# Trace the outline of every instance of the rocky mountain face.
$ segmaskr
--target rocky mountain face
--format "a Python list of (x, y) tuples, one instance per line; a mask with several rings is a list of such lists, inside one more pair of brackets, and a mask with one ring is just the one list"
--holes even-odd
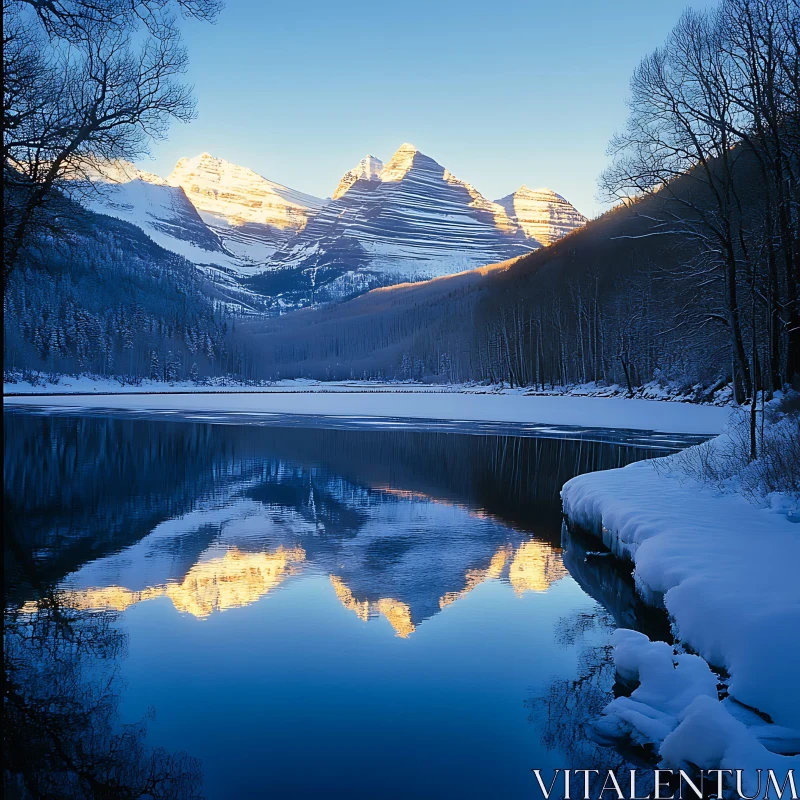
[(518, 224), (527, 236), (546, 246), (584, 224), (588, 220), (564, 198), (549, 188), (531, 190), (523, 184), (517, 191), (496, 201), (500, 205), (505, 209), (511, 219)]
[(586, 221), (564, 198), (550, 190), (531, 190), (524, 186), (496, 203), (488, 200), (476, 189), (409, 144), (403, 144), (386, 164), (369, 154), (343, 176), (329, 201), (284, 187), (252, 171), (206, 153), (179, 161), (167, 180), (127, 165), (114, 165), (104, 171), (102, 190), (92, 202), (92, 209), (136, 224), (160, 245), (182, 255), (209, 274), (216, 283), (254, 310), (276, 310), (345, 299), (374, 287), (427, 279), (502, 261), (545, 246)]
[(527, 236), (501, 205), (488, 201), (476, 189), (409, 144), (403, 144), (381, 170), (370, 156), (345, 175), (337, 190), (338, 196), (315, 216), (308, 225), (273, 256), (264, 275), (254, 280), (254, 285), (263, 285), (266, 291), (290, 282), (307, 295), (307, 303), (341, 299), (376, 286), (421, 280), (462, 271), (517, 256), (541, 245)]
[(384, 167), (383, 162), (371, 155), (367, 155), (357, 166), (344, 174), (332, 196), (333, 201), (344, 195), (358, 180), (375, 181), (380, 180), (379, 176)]
[(295, 234), (305, 228), (311, 218), (324, 206), (326, 201), (288, 188), (267, 179), (249, 169), (204, 153), (193, 158), (181, 158), (166, 181), (171, 185), (182, 188), (208, 226), (217, 234), (227, 250), (245, 264), (261, 265), (283, 244)]
[(213, 283), (215, 299), (238, 312), (250, 313), (267, 310), (272, 304), (246, 286), (246, 278), (260, 269), (264, 261), (242, 256), (229, 246), (230, 242), (218, 235), (216, 226), (210, 226), (180, 186), (174, 186), (159, 176), (145, 172), (126, 162), (117, 162), (99, 167), (91, 190), (85, 193), (85, 205), (92, 211), (119, 219), (137, 226), (151, 239), (166, 250), (182, 256), (195, 265)]

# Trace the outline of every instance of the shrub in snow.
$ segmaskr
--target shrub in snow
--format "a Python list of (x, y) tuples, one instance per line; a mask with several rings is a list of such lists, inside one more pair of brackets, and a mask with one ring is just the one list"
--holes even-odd
[(756, 459), (751, 459), (750, 418), (748, 412), (738, 411), (734, 413), (724, 434), (701, 445), (685, 450), (655, 466), (661, 470), (675, 470), (702, 483), (708, 484), (723, 492), (739, 492), (752, 501), (761, 504), (772, 504), (781, 500), (775, 496), (780, 494), (795, 507), (800, 500), (800, 393), (791, 393), (781, 396), (767, 404), (758, 416), (756, 428)]

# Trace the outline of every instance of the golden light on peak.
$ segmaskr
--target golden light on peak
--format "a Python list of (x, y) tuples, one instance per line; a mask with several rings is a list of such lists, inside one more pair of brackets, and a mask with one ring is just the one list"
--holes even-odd
[(345, 608), (355, 613), (358, 618), (365, 622), (369, 619), (370, 614), (369, 601), (357, 601), (352, 592), (338, 576), (331, 575), (330, 579), (337, 597)]
[(486, 569), (468, 570), (465, 576), (465, 586), (462, 590), (455, 592), (449, 592), (440, 598), (440, 610), (459, 599), (465, 596), (481, 583), (488, 579), (495, 579), (501, 577), (504, 568), (512, 553), (512, 545), (504, 545), (493, 555), (489, 565)]
[(385, 616), (395, 630), (397, 635), (402, 638), (406, 638), (416, 629), (411, 617), (410, 607), (403, 602), (388, 598), (379, 600), (377, 604), (378, 611)]
[(166, 591), (176, 609), (190, 613), (198, 617), (206, 617), (214, 611), (223, 611), (251, 604), (282, 582), (284, 578), (297, 573), (297, 565), (305, 560), (305, 551), (299, 547), (288, 549), (281, 546), (273, 552), (244, 553), (235, 548), (230, 549), (220, 558), (197, 563), (189, 572), (180, 584), (168, 584)]

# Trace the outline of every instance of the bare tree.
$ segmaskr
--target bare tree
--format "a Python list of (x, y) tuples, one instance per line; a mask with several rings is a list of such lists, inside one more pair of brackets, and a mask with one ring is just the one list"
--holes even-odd
[(726, 0), (720, 11), (720, 26), (724, 34), (720, 43), (726, 55), (732, 77), (730, 91), (732, 102), (741, 112), (732, 118), (732, 130), (757, 161), (765, 195), (764, 216), (767, 271), (768, 276), (766, 301), (769, 311), (769, 369), (776, 389), (782, 382), (780, 363), (780, 334), (783, 327), (787, 339), (786, 376), (790, 381), (800, 370), (800, 306), (797, 301), (800, 281), (800, 220), (797, 215), (800, 202), (800, 70), (798, 63), (800, 36), (800, 2), (796, 0)]
[[(769, 358), (772, 388), (797, 377), (800, 354), (800, 321), (797, 298), (798, 152), (797, 46), (800, 15), (798, 0), (724, 0), (718, 10), (702, 13), (687, 11), (664, 45), (641, 62), (632, 79), (630, 113), (625, 131), (614, 138), (609, 149), (614, 160), (600, 183), (610, 197), (647, 197), (640, 213), (653, 224), (645, 236), (669, 234), (695, 242), (698, 253), (683, 276), (696, 279), (699, 288), (717, 285), (724, 300), (724, 315), (712, 308), (693, 319), (698, 327), (717, 320), (728, 329), (739, 400), (755, 393), (755, 349), (747, 354), (745, 325), (756, 326), (761, 316), (753, 311), (747, 321), (738, 296), (743, 288), (751, 290), (768, 310)], [(780, 367), (783, 348), (785, 368)]]
[(59, 231), (59, 215), (70, 212), (69, 197), (90, 185), (99, 163), (119, 159), (134, 160), (144, 154), (151, 140), (163, 137), (172, 120), (187, 121), (195, 115), (190, 88), (179, 80), (188, 63), (176, 21), (176, 12), (202, 20), (213, 20), (221, 7), (217, 0), (4, 0), (4, 47), (3, 164), (5, 217), (4, 228), (4, 272), (7, 276), (27, 253), (26, 248), (37, 236)]
[(713, 275), (724, 288), (726, 311), (723, 321), (729, 330), (734, 361), (745, 394), (751, 394), (752, 379), (745, 351), (738, 294), (745, 221), (740, 212), (737, 178), (741, 151), (734, 148), (728, 121), (733, 112), (726, 88), (727, 70), (720, 51), (717, 30), (709, 16), (687, 10), (665, 44), (642, 61), (631, 80), (630, 113), (625, 130), (614, 137), (609, 148), (614, 160), (603, 175), (600, 183), (610, 197), (644, 196), (653, 199), (641, 213), (654, 223), (646, 236), (667, 234), (693, 239), (700, 247), (695, 267), (696, 276)]

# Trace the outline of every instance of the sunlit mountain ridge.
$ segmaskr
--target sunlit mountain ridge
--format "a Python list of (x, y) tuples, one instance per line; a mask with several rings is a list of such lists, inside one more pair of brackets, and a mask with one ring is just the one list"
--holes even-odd
[(520, 226), (526, 235), (536, 240), (546, 247), (586, 223), (587, 219), (564, 198), (549, 188), (542, 188), (533, 190), (524, 185), (515, 192), (495, 202), (505, 209), (511, 219)]
[[(250, 605), (278, 586), (285, 578), (298, 573), (298, 567), (305, 559), (305, 552), (299, 547), (289, 550), (279, 547), (273, 552), (243, 553), (234, 547), (221, 556), (196, 563), (181, 581), (132, 590), (121, 586), (95, 587), (79, 590), (68, 590), (63, 593), (64, 602), (71, 607), (87, 610), (109, 609), (121, 612), (134, 605), (161, 597), (168, 597), (177, 611), (202, 619), (213, 613)], [(29, 602), (26, 607), (31, 610), (34, 606)]]
[(180, 159), (167, 179), (117, 162), (103, 167), (103, 191), (91, 200), (91, 209), (135, 224), (162, 246), (187, 258), (216, 282), (252, 298), (251, 308), (276, 310), (344, 299), (375, 287), (451, 274), (518, 256), (556, 240), (586, 221), (565, 199), (548, 189), (532, 193), (525, 187), (495, 203), (407, 142), (385, 163), (371, 154), (345, 173), (329, 199), (324, 200), (281, 185), (249, 169), (206, 153)]

